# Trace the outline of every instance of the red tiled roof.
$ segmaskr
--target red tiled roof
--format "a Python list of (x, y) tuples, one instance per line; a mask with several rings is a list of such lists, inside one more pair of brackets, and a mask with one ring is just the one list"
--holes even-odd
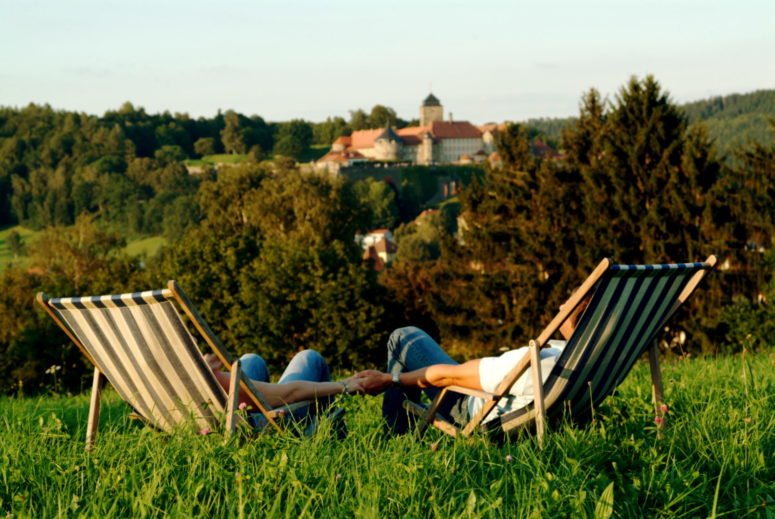
[(349, 146), (351, 143), (351, 137), (349, 136), (340, 136), (335, 140), (333, 144), (341, 144), (345, 146)]
[(431, 133), (435, 139), (452, 139), (456, 138), (463, 139), (478, 139), (482, 137), (482, 132), (476, 127), (470, 123), (465, 121), (457, 122), (452, 122), (436, 121), (431, 124)]
[[(478, 139), (482, 137), (482, 131), (467, 121), (453, 122), (438, 121), (425, 126), (415, 126), (402, 128), (394, 131), (406, 145), (419, 145), (425, 133), (430, 133), (434, 140), (445, 139)], [(341, 137), (335, 141), (353, 149), (370, 148), (374, 146), (374, 142), (382, 133), (385, 129), (374, 129), (370, 130), (361, 130), (353, 132), (349, 138)]]
[(383, 131), (383, 129), (373, 129), (371, 130), (361, 130), (353, 132), (350, 137), (351, 140), (350, 147), (357, 149), (362, 148), (370, 148), (374, 146), (374, 141)]
[(534, 153), (540, 157), (545, 158), (547, 157), (552, 158), (558, 156), (559, 154), (555, 149), (538, 139), (533, 142), (533, 149)]
[(318, 162), (347, 162), (351, 160), (364, 159), (366, 158), (363, 155), (357, 151), (351, 151), (330, 151), (325, 155), (318, 160)]
[(419, 126), (407, 127), (397, 130), (398, 135), (402, 137), (412, 135), (420, 135), (425, 132), (430, 131), (430, 124), (425, 126)]
[(430, 126), (416, 126), (412, 127), (408, 127), (400, 129), (396, 132), (403, 140), (404, 144), (409, 145), (419, 145), (422, 141), (423, 134), (430, 131)]

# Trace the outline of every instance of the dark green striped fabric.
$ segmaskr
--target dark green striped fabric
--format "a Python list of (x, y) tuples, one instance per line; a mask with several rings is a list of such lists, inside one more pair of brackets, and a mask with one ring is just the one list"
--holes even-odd
[(84, 346), (100, 370), (123, 399), (148, 422), (159, 429), (168, 431), (192, 418), (199, 427), (216, 426), (223, 415), (226, 404), (226, 396), (202, 356), (173, 304), (167, 298), (169, 291), (156, 290), (147, 292), (93, 297), (50, 299), (48, 304)]
[[(545, 403), (549, 420), (555, 419), (567, 412), (574, 421), (588, 420), (592, 409), (600, 404), (624, 379), (636, 361), (647, 349), (679, 305), (678, 297), (698, 270), (709, 268), (708, 264), (700, 263), (662, 265), (612, 265), (593, 288), (593, 295), (573, 335), (558, 358), (544, 385)], [(534, 408), (530, 406), (501, 415), (498, 420), (493, 420), (486, 425), (486, 429), (499, 428), (508, 431), (526, 424), (533, 419), (527, 414)]]

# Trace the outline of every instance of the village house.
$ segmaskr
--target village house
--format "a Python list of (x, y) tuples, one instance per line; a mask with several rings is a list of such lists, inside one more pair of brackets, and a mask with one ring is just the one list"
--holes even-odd
[(364, 250), (362, 260), (372, 260), (374, 269), (378, 271), (382, 270), (394, 260), (397, 251), (397, 247), (393, 240), (393, 236), (390, 230), (386, 229), (376, 229), (364, 235), (356, 234), (355, 238)]

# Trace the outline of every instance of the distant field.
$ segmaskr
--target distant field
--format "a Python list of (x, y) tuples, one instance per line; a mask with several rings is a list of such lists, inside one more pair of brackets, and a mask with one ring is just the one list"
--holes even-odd
[(201, 166), (205, 165), (212, 166), (225, 163), (230, 164), (238, 163), (247, 160), (248, 155), (244, 154), (215, 154), (213, 155), (208, 155), (204, 156), (200, 159), (189, 159), (184, 161), (185, 164), (189, 166)]
[(771, 350), (728, 357), (674, 360), (663, 365), (668, 412), (663, 437), (658, 439), (650, 397), (648, 362), (639, 362), (619, 390), (596, 411), (594, 423), (577, 428), (563, 423), (550, 430), (542, 451), (529, 433), (500, 446), (483, 438), (453, 439), (433, 430), (422, 436), (391, 437), (382, 431), (379, 397), (340, 397), (337, 405), (345, 407), (350, 436), (337, 442), (327, 425), (310, 439), (272, 433), (225, 442), (220, 434), (158, 434), (128, 418), (129, 408), (110, 390), (103, 398), (103, 409), (95, 450), (84, 453), (83, 442), (89, 403), (88, 395), (18, 398), (0, 397), (0, 517), (116, 517), (427, 518), (619, 518), (642, 517), (677, 518), (773, 518), (775, 509), (775, 353)]
[[(8, 234), (14, 230), (20, 235), (25, 245), (35, 240), (41, 232), (32, 230), (19, 226), (11, 226), (0, 229), (0, 272), (12, 265), (25, 267), (29, 265), (29, 258), (24, 255), (15, 258), (8, 247), (7, 240)], [(159, 249), (167, 243), (166, 239), (160, 236), (139, 238), (128, 242), (125, 248), (126, 253), (132, 256), (140, 256), (151, 257), (157, 253)]]
[[(217, 154), (204, 156), (200, 159), (191, 159), (184, 161), (187, 166), (213, 166), (217, 164), (236, 164), (248, 160), (248, 155), (244, 154)], [(329, 151), (330, 145), (313, 145), (301, 155), (297, 161), (301, 163), (315, 161), (319, 159)], [(274, 160), (273, 155), (268, 155), (265, 160), (270, 161)]]
[(8, 234), (15, 230), (23, 240), (24, 245), (35, 239), (41, 232), (28, 229), (17, 225), (0, 229), (0, 272), (12, 264), (19, 266), (26, 266), (28, 263), (28, 258), (24, 255), (15, 259), (8, 246), (7, 241)]
[(155, 237), (142, 238), (128, 242), (125, 251), (132, 256), (138, 256), (143, 255), (146, 257), (152, 257), (162, 246), (166, 245), (167, 241), (166, 239), (160, 236), (153, 236)]
[(204, 156), (201, 158), (204, 162), (213, 164), (220, 163), (238, 163), (247, 160), (248, 156), (245, 154), (217, 154)]

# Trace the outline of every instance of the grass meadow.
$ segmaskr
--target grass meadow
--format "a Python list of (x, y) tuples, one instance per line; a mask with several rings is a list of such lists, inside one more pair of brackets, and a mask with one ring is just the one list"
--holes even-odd
[(30, 240), (34, 240), (40, 233), (36, 231), (20, 226), (9, 226), (0, 229), (0, 272), (5, 269), (13, 265), (18, 266), (27, 266), (29, 262), (27, 256), (15, 256), (8, 245), (7, 238), (10, 233), (14, 231), (18, 233), (24, 243), (29, 243)]
[(338, 404), (347, 408), (348, 438), (335, 440), (327, 423), (311, 438), (266, 434), (251, 438), (240, 436), (226, 443), (220, 434), (158, 434), (128, 418), (128, 409), (110, 390), (104, 399), (100, 430), (94, 450), (88, 453), (83, 448), (89, 394), (72, 396), (6, 397), (0, 400), (0, 518), (53, 517), (365, 517), (536, 517), (775, 517), (775, 354), (772, 350), (726, 357), (674, 360), (663, 364), (668, 409), (663, 438), (658, 438), (650, 396), (648, 364), (640, 362), (618, 391), (596, 413), (595, 421), (586, 427), (554, 426), (540, 451), (534, 437), (527, 433), (502, 445), (491, 444), (486, 438), (453, 439), (433, 430), (424, 436), (389, 437), (383, 433), (379, 413), (380, 397), (344, 397)]
[[(0, 273), (6, 268), (13, 266), (20, 267), (28, 267), (30, 262), (29, 256), (23, 255), (15, 257), (8, 246), (7, 241), (7, 237), (10, 232), (15, 231), (19, 234), (25, 245), (31, 243), (40, 235), (40, 231), (31, 230), (22, 226), (17, 225), (7, 227), (0, 229)], [(128, 241), (124, 251), (131, 256), (137, 257), (141, 256), (148, 257), (152, 257), (163, 246), (167, 243), (166, 239), (160, 236), (152, 236), (150, 237), (137, 237)]]

